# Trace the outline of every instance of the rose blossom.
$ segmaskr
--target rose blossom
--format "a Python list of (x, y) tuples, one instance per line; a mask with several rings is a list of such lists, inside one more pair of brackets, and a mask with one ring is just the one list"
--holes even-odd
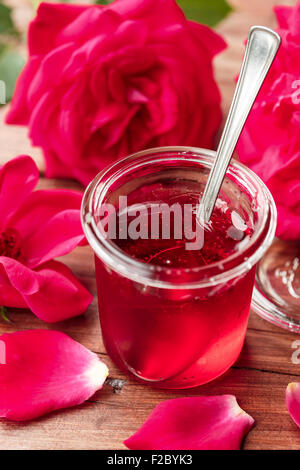
[(212, 147), (216, 131), (221, 121), (220, 94), (213, 77), (212, 58), (226, 46), (223, 39), (206, 26), (187, 20), (174, 0), (117, 0), (109, 5), (80, 6), (42, 3), (29, 29), (29, 60), (17, 83), (15, 93), (7, 119), (7, 123), (28, 125), (30, 137), (34, 145), (42, 147), (46, 158), (46, 176), (73, 177), (86, 184), (106, 165), (117, 158), (145, 148), (164, 145), (190, 145)]
[(92, 296), (78, 281), (67, 266), (52, 259), (71, 252), (78, 245), (83, 243), (85, 239), (82, 230), (80, 220), (80, 209), (82, 194), (76, 191), (62, 190), (39, 190), (33, 191), (39, 179), (39, 172), (33, 160), (27, 156), (21, 156), (10, 161), (0, 168), (0, 305), (9, 307), (28, 308), (41, 319), (48, 322), (60, 321), (84, 312), (92, 300)]
[(248, 165), (265, 181), (272, 193), (277, 206), (278, 214), (277, 236), (286, 240), (300, 240), (300, 95), (300, 32), (299, 28), (300, 16), (300, 1), (296, 7), (276, 6), (275, 11), (279, 25), (278, 32), (283, 40), (277, 56), (251, 112), (237, 147), (237, 151), (241, 160)]

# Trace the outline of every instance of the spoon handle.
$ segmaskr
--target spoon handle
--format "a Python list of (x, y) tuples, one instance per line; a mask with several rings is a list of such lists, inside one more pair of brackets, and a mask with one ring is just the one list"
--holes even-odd
[(199, 218), (205, 223), (209, 222), (214, 206), (234, 150), (243, 127), (257, 95), (260, 89), (270, 67), (275, 57), (281, 41), (280, 36), (272, 30), (261, 26), (253, 26), (250, 30), (240, 74), (235, 91), (233, 99), (217, 151), (216, 158), (213, 166), (210, 172), (198, 213)]

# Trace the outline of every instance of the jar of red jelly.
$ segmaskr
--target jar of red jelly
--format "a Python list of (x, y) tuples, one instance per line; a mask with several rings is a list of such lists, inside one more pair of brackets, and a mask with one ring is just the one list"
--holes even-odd
[[(160, 204), (178, 203), (182, 209), (185, 204), (192, 208), (191, 212), (196, 214), (196, 205), (201, 199), (215, 153), (204, 149), (181, 147), (163, 147), (140, 152), (117, 162), (104, 170), (91, 182), (85, 193), (82, 206), (82, 223), (87, 239), (95, 254), (96, 274), (100, 319), (103, 338), (108, 354), (119, 368), (144, 383), (163, 388), (187, 388), (205, 383), (224, 373), (237, 359), (244, 343), (253, 289), (256, 265), (272, 242), (276, 226), (276, 211), (273, 199), (263, 182), (249, 169), (234, 160), (230, 165), (208, 228), (204, 232), (202, 248), (186, 249), (186, 239), (174, 236), (181, 223), (175, 224), (168, 237), (152, 236), (150, 228), (145, 236), (144, 223), (153, 220), (140, 210), (138, 222), (133, 220), (131, 211)], [(135, 236), (129, 238), (131, 221), (135, 223)], [(125, 214), (127, 219), (121, 228), (119, 222)], [(112, 229), (107, 230), (108, 220), (113, 220)], [(120, 206), (126, 196), (126, 209)]]

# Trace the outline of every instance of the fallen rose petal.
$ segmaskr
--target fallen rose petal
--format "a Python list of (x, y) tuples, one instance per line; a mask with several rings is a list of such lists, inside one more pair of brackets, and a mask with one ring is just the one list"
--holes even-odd
[(288, 410), (289, 413), (294, 422), (296, 423), (299, 428), (300, 426), (300, 383), (297, 383), (293, 382), (288, 384), (286, 391), (286, 403)]
[(88, 307), (94, 298), (90, 293), (78, 280), (67, 266), (57, 261), (50, 261), (35, 269), (35, 271), (40, 277), (41, 282), (39, 291), (31, 296), (27, 296), (25, 299), (29, 308), (43, 321), (51, 323), (68, 319), (82, 314)]
[[(20, 295), (23, 299), (25, 304), (37, 317), (46, 322), (51, 323), (61, 321), (82, 314), (87, 308), (92, 301), (93, 297), (86, 289), (76, 278), (68, 267), (57, 261), (50, 261), (40, 266), (33, 271), (16, 260), (5, 257), (0, 257), (0, 265), (5, 273), (10, 284), (14, 288), (15, 298), (15, 304), (6, 302), (6, 291), (0, 297), (0, 305), (20, 306)], [(13, 290), (10, 296), (14, 299)], [(2, 291), (0, 288), (0, 295)]]
[(0, 416), (15, 421), (22, 421), (29, 420), (58, 409), (79, 405), (85, 401), (101, 388), (108, 374), (108, 370), (105, 364), (98, 359), (97, 355), (93, 353), (66, 335), (58, 331), (38, 330), (27, 330), (0, 336), (0, 340), (4, 350), (5, 364), (0, 363)]
[(132, 436), (123, 443), (131, 450), (239, 450), (244, 437), (252, 427), (254, 423), (254, 419), (240, 408), (234, 396), (230, 395), (180, 398), (165, 401), (157, 405), (141, 428)]

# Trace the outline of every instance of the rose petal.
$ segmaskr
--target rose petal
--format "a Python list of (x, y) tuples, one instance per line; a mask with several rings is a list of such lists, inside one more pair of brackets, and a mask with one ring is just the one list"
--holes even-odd
[(115, 11), (117, 13), (127, 19), (134, 19), (147, 20), (150, 24), (150, 31), (152, 26), (157, 28), (159, 26), (160, 28), (171, 23), (181, 23), (185, 21), (185, 17), (182, 11), (175, 2), (167, 0), (161, 0), (158, 12), (154, 7), (153, 0), (123, 0), (121, 1), (113, 2), (109, 7), (111, 11)]
[[(90, 8), (85, 10), (82, 14), (78, 15), (76, 19), (64, 28), (58, 38), (60, 42), (66, 41), (85, 42), (89, 38), (99, 34), (99, 30), (103, 34), (110, 34), (112, 29), (116, 29), (119, 23), (118, 15), (111, 11), (107, 10), (100, 6), (97, 8)], [(89, 28), (85, 28), (88, 23)]]
[(130, 449), (135, 450), (234, 450), (240, 449), (243, 438), (253, 426), (254, 422), (253, 418), (241, 409), (238, 405), (235, 397), (231, 395), (200, 397), (191, 397), (168, 400), (161, 403), (154, 409), (146, 421), (136, 433), (123, 443)]
[(37, 293), (25, 298), (28, 306), (38, 317), (44, 321), (51, 323), (64, 320), (84, 313), (94, 298), (90, 293), (77, 279), (69, 268), (62, 263), (55, 261), (50, 261), (34, 270), (39, 277), (40, 283), (40, 288)]
[(299, 17), (300, 7), (298, 2), (294, 7), (290, 6), (276, 6), (274, 9), (280, 28), (289, 29), (292, 35), (299, 35), (299, 21), (300, 15)]
[(28, 62), (25, 66), (18, 78), (16, 84), (14, 93), (9, 110), (5, 117), (6, 123), (11, 124), (27, 125), (30, 118), (30, 112), (26, 95), (32, 80), (38, 70), (41, 61), (39, 57), (35, 56), (29, 58)]
[(49, 4), (44, 2), (39, 5), (36, 18), (31, 23), (29, 28), (28, 39), (29, 49), (30, 55), (44, 54), (52, 50), (56, 43), (56, 39), (58, 35), (69, 23), (73, 21), (90, 6), (85, 5), (79, 5)]
[(61, 332), (42, 330), (27, 330), (0, 336), (0, 341), (3, 347), (5, 360), (0, 362), (0, 416), (15, 421), (29, 420), (58, 409), (78, 405), (82, 403), (93, 395), (97, 390), (101, 389), (108, 374), (108, 370), (105, 364), (93, 353)]
[[(82, 167), (74, 167), (73, 164), (67, 165), (60, 159), (58, 154), (54, 151), (50, 150), (45, 150), (44, 154), (47, 165), (46, 169), (45, 174), (47, 178), (52, 178), (57, 177), (58, 173), (61, 177), (70, 178), (70, 175), (73, 175), (73, 178), (77, 179), (82, 185), (87, 186), (91, 181), (95, 175), (99, 170), (99, 166), (94, 166), (88, 163), (85, 167), (84, 165), (84, 161), (81, 162)], [(111, 163), (111, 159), (107, 160), (104, 159), (103, 168), (110, 163)], [(98, 153), (99, 146), (97, 143), (97, 163), (99, 158)]]
[(20, 293), (12, 286), (6, 273), (2, 265), (0, 265), (0, 305), (2, 306), (20, 308), (26, 308), (27, 305)]
[(44, 57), (40, 64), (39, 68), (32, 79), (27, 91), (28, 104), (32, 110), (34, 107), (47, 91), (51, 86), (54, 87), (60, 83), (62, 79), (62, 72), (65, 65), (65, 57), (74, 51), (74, 45), (69, 43), (59, 46), (61, 47), (56, 48)]
[(290, 23), (290, 21), (293, 11), (293, 7), (289, 6), (275, 6), (274, 9), (275, 14), (277, 18), (278, 23), (281, 29), (282, 28), (288, 28)]
[(300, 220), (299, 215), (295, 214), (295, 212), (292, 207), (291, 209), (280, 204), (277, 204), (277, 210), (278, 216), (281, 220), (281, 223), (277, 226), (276, 235), (283, 240), (290, 241), (292, 240), (299, 241), (300, 237)]
[(38, 190), (31, 193), (22, 206), (14, 215), (10, 220), (10, 225), (19, 231), (20, 235), (24, 241), (34, 235), (39, 230), (46, 226), (56, 216), (69, 210), (73, 212), (75, 210), (80, 210), (80, 208), (82, 197), (82, 193), (78, 191), (52, 189), (48, 190)]
[(298, 427), (300, 427), (300, 383), (297, 383), (293, 382), (288, 384), (286, 391), (286, 403), (288, 411), (291, 417)]
[(52, 259), (69, 253), (75, 249), (78, 245), (82, 243), (85, 238), (82, 229), (79, 210), (68, 210), (60, 212), (49, 220), (50, 221), (39, 229), (35, 234), (28, 238), (22, 245), (22, 256), (24, 256), (26, 261), (26, 265), (33, 268)]
[(7, 221), (22, 204), (27, 197), (34, 189), (39, 179), (39, 173), (36, 165), (31, 157), (27, 156), (20, 156), (6, 163), (0, 170), (0, 211), (1, 217), (0, 222), (0, 226), (3, 230)]
[(227, 44), (222, 37), (206, 25), (199, 24), (193, 21), (189, 21), (189, 26), (193, 32), (197, 37), (200, 43), (202, 42), (210, 53), (211, 57), (213, 57), (226, 48)]
[(3, 267), (11, 286), (16, 290), (23, 299), (26, 304), (39, 319), (51, 323), (64, 320), (81, 314), (87, 309), (93, 298), (91, 294), (82, 285), (74, 276), (69, 268), (60, 262), (54, 261), (50, 261), (40, 266), (34, 270), (28, 268), (16, 260), (4, 257), (0, 257), (0, 263)]

